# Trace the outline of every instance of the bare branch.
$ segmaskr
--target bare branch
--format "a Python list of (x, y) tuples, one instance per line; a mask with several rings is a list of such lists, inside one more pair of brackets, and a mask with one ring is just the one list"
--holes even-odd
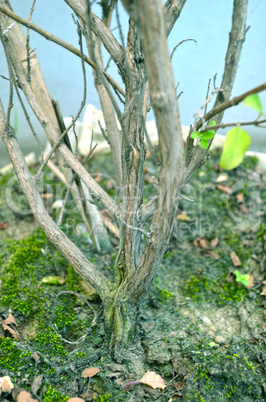
[(223, 103), (218, 105), (204, 115), (196, 124), (196, 131), (198, 131), (203, 124), (204, 124), (212, 118), (220, 114), (225, 110), (233, 106), (235, 106), (242, 102), (246, 97), (256, 93), (262, 92), (262, 91), (266, 90), (266, 82), (246, 92), (227, 101)]
[[(225, 61), (223, 77), (221, 87), (224, 91), (219, 93), (214, 104), (214, 108), (210, 111), (201, 119), (196, 124), (196, 131), (207, 121), (212, 117), (218, 115), (216, 118), (217, 125), (221, 122), (223, 115), (223, 111), (225, 110), (224, 103), (233, 101), (229, 101), (240, 57), (242, 46), (245, 39), (247, 8), (248, 0), (234, 0), (234, 5), (232, 21), (232, 26)], [(207, 159), (208, 152), (209, 148), (204, 150), (199, 145), (193, 147), (189, 154), (188, 164), (184, 178), (184, 184), (187, 183), (190, 178), (193, 174)], [(219, 106), (223, 103), (223, 107), (219, 110)], [(212, 139), (209, 144), (211, 147)]]
[[(117, 65), (121, 72), (123, 71), (123, 50), (121, 46), (116, 39), (112, 34), (109, 28), (107, 28), (103, 22), (93, 13), (91, 13), (91, 27), (96, 36), (100, 39), (108, 52)], [(86, 24), (87, 12), (87, 0), (64, 0), (69, 5), (79, 18), (81, 20)]]
[(165, 14), (165, 25), (166, 33), (167, 37), (168, 37), (174, 25), (175, 25), (176, 21), (179, 17), (184, 5), (185, 5), (186, 1), (187, 0), (172, 0), (171, 3), (170, 7), (167, 6), (169, 6), (169, 2), (166, 3)]
[(147, 72), (151, 94), (151, 102), (155, 114), (162, 158), (162, 162), (159, 179), (157, 203), (151, 226), (151, 239), (147, 239), (139, 264), (129, 280), (129, 289), (131, 285), (138, 298), (147, 292), (158, 269), (158, 261), (162, 256), (166, 248), (171, 231), (173, 218), (177, 205), (177, 199), (182, 181), (182, 176), (184, 160), (182, 130), (180, 122), (176, 97), (174, 80), (167, 45), (163, 14), (163, 8), (160, 0), (154, 0), (147, 2), (137, 0), (132, 3), (133, 11), (130, 10), (132, 17), (136, 20), (141, 36), (142, 49), (145, 57)]
[(80, 250), (58, 227), (47, 212), (39, 193), (35, 182), (31, 175), (15, 135), (10, 131), (9, 126), (6, 130), (6, 120), (3, 107), (0, 100), (0, 136), (6, 147), (12, 162), (21, 187), (24, 192), (32, 211), (38, 222), (48, 238), (68, 260), (73, 265), (74, 269), (94, 287), (101, 297), (105, 296), (110, 292), (111, 284), (107, 278), (88, 260), (86, 258)]
[[(52, 145), (56, 143), (58, 139), (58, 133), (40, 106), (32, 89), (28, 82), (27, 83), (25, 72), (20, 62), (17, 57), (16, 52), (11, 41), (9, 41), (8, 46), (10, 47), (9, 52), (10, 58), (18, 79), (20, 85), (32, 109), (40, 123), (44, 129), (50, 142)], [(82, 181), (86, 184), (97, 201), (100, 202), (115, 216), (120, 213), (117, 205), (113, 199), (98, 185), (68, 148), (63, 142), (58, 148), (66, 163), (70, 166), (72, 170), (76, 172)]]
[[(81, 58), (81, 54), (78, 49), (52, 34), (46, 31), (35, 24), (19, 16), (9, 9), (0, 4), (0, 12), (6, 15), (12, 19), (33, 30), (38, 33), (44, 37), (48, 40), (53, 42)], [(104, 70), (103, 74), (104, 73), (110, 83), (121, 95), (125, 96), (125, 92), (115, 80), (108, 74)], [(93, 68), (96, 68), (93, 62), (88, 56), (84, 55), (84, 61), (88, 64)]]

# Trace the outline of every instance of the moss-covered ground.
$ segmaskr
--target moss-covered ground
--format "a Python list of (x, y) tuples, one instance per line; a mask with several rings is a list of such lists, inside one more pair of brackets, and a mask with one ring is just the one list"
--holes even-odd
[[(246, 158), (240, 167), (230, 172), (222, 172), (218, 166), (219, 154), (212, 154), (206, 165), (202, 167), (183, 190), (185, 198), (181, 199), (171, 242), (149, 296), (141, 308), (139, 333), (144, 357), (144, 370), (154, 371), (163, 377), (167, 386), (164, 390), (154, 389), (142, 384), (127, 388), (122, 385), (142, 378), (143, 372), (137, 374), (125, 360), (118, 364), (111, 359), (105, 343), (101, 301), (46, 238), (36, 224), (18, 187), (9, 175), (0, 178), (0, 222), (7, 222), (0, 231), (0, 367), (0, 376), (10, 375), (12, 382), (29, 391), (36, 376), (43, 375), (37, 394), (39, 400), (62, 402), (76, 395), (87, 401), (109, 402), (118, 401), (155, 401), (164, 402), (177, 400), (190, 401), (264, 401), (266, 393), (266, 342), (265, 297), (262, 293), (265, 270), (266, 232), (265, 226), (266, 198), (265, 178), (257, 171), (255, 158)], [(112, 277), (115, 254), (98, 256), (70, 199), (62, 223), (62, 228), (90, 259), (108, 276)], [(60, 210), (52, 207), (54, 202), (64, 197), (65, 188), (47, 168), (40, 190), (51, 214), (57, 219)], [(110, 155), (98, 155), (90, 164), (90, 170), (111, 195), (116, 197), (116, 191), (112, 177), (113, 172)], [(151, 177), (157, 173), (152, 160), (148, 160), (145, 169), (145, 201), (153, 196), (154, 188)], [(254, 286), (248, 287), (235, 280), (234, 270), (252, 276)], [(89, 380), (81, 376), (82, 370), (93, 366), (101, 370)], [(7, 330), (4, 321), (10, 314), (15, 318), (17, 325), (9, 324)], [(239, 265), (233, 265), (232, 251), (239, 257)]]

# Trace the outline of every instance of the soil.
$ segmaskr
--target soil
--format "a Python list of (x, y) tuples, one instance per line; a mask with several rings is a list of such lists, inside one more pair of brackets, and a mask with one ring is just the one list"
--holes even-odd
[[(70, 265), (46, 239), (34, 220), (18, 187), (9, 175), (0, 178), (0, 254), (1, 258), (0, 267), (0, 377), (9, 376), (13, 384), (31, 393), (33, 400), (63, 402), (72, 397), (79, 397), (86, 401), (123, 401), (134, 402), (149, 401), (168, 402), (177, 400), (186, 401), (264, 401), (266, 397), (266, 299), (265, 265), (266, 233), (265, 225), (266, 199), (265, 176), (256, 169), (256, 158), (246, 158), (238, 168), (230, 172), (222, 171), (218, 165), (219, 156), (217, 151), (184, 189), (169, 250), (165, 255), (149, 296), (141, 307), (136, 342), (123, 356), (119, 363), (112, 360), (107, 348), (103, 324), (101, 302), (94, 290), (78, 276)], [(112, 277), (115, 253), (99, 255), (94, 252), (92, 243), (73, 205), (69, 202), (61, 225), (71, 239), (76, 242), (91, 261), (96, 263), (107, 276)], [(50, 212), (57, 219), (59, 212), (54, 202), (64, 198), (65, 188), (47, 168), (40, 190)], [(98, 155), (90, 163), (90, 170), (111, 195), (116, 197), (110, 155)], [(139, 382), (125, 387), (128, 383), (140, 380), (148, 370), (159, 375), (167, 385), (164, 389), (154, 388)], [(152, 197), (154, 189), (152, 176), (156, 173), (155, 164), (148, 158), (145, 169), (145, 201)], [(0, 400), (16, 400), (8, 393), (2, 393)], [(94, 367), (89, 372), (92, 377), (84, 378), (84, 369)], [(115, 247), (117, 240), (111, 238)]]

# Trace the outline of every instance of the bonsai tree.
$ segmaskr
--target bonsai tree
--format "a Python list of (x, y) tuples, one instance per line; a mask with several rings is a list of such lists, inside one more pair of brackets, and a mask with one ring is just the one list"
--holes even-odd
[[(139, 309), (152, 284), (168, 246), (182, 189), (197, 169), (206, 161), (215, 132), (220, 126), (225, 109), (240, 102), (248, 96), (265, 89), (265, 84), (235, 98), (230, 98), (246, 30), (247, 0), (234, 0), (232, 24), (221, 85), (210, 96), (217, 96), (213, 108), (203, 115), (199, 113), (192, 125), (185, 145), (183, 141), (175, 85), (167, 43), (167, 38), (181, 13), (186, 0), (168, 0), (163, 4), (161, 0), (121, 0), (129, 15), (129, 24), (126, 44), (122, 34), (118, 40), (110, 29), (112, 15), (117, 13), (117, 0), (105, 0), (100, 2), (102, 13), (101, 19), (93, 13), (88, 0), (65, 0), (76, 16), (79, 29), (80, 49), (77, 49), (31, 22), (32, 9), (28, 21), (13, 12), (9, 0), (0, 0), (0, 34), (6, 57), (9, 74), (10, 93), (9, 102), (5, 107), (0, 102), (0, 136), (5, 145), (13, 164), (16, 177), (40, 226), (50, 241), (68, 260), (77, 272), (94, 287), (103, 302), (106, 333), (109, 340), (110, 350), (117, 359), (121, 358), (121, 353), (134, 339)], [(94, 238), (95, 247), (99, 249), (109, 245), (104, 231), (105, 244), (98, 239), (93, 230), (95, 218), (99, 224), (98, 207), (105, 210), (114, 220), (119, 230), (119, 246), (115, 262), (115, 273), (112, 281), (98, 269), (97, 264), (89, 261), (81, 251), (60, 228), (48, 213), (39, 194), (37, 186), (45, 166), (55, 151), (69, 186), (79, 197), (78, 207)], [(110, 197), (94, 179), (72, 151), (66, 134), (75, 123), (86, 100), (85, 68), (88, 64), (92, 69), (105, 121), (107, 138), (111, 148), (113, 164), (120, 197), (119, 203)], [(80, 109), (69, 127), (64, 128), (58, 104), (51, 100), (36, 55), (29, 45), (29, 30), (35, 31), (80, 57), (84, 75), (84, 98)], [(32, 175), (26, 163), (10, 121), (14, 87), (18, 94), (22, 91), (45, 132), (53, 150), (43, 159), (37, 174)], [(159, 153), (158, 182), (155, 195), (149, 202), (143, 203), (143, 168), (146, 154), (145, 135), (146, 114), (151, 107), (154, 112), (159, 140)], [(117, 67), (123, 83), (122, 88), (103, 68), (102, 45)], [(82, 37), (86, 40), (88, 56), (83, 52)], [(20, 24), (29, 28), (27, 38), (23, 33)], [(211, 131), (207, 128), (210, 122), (213, 126)], [(86, 206), (82, 201), (86, 197)]]

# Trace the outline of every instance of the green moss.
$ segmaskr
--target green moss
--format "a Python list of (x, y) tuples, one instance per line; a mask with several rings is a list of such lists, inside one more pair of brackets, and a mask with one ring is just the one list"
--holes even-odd
[(38, 296), (36, 290), (38, 283), (36, 276), (36, 270), (40, 268), (37, 266), (43, 262), (43, 254), (42, 249), (45, 245), (46, 239), (41, 231), (37, 229), (36, 233), (21, 241), (7, 241), (6, 245), (3, 249), (1, 256), (3, 260), (1, 269), (2, 273), (1, 277), (2, 281), (1, 296), (1, 305), (5, 307), (10, 308), (14, 311), (19, 311), (25, 315), (31, 315), (37, 309), (40, 302), (40, 293)]
[(4, 338), (4, 339), (0, 337), (0, 367), (7, 369), (12, 370), (13, 373), (20, 371), (23, 366), (28, 366), (31, 359), (31, 352), (27, 351), (22, 351), (18, 348), (13, 340), (9, 338)]
[(163, 289), (158, 286), (156, 286), (156, 288), (159, 292), (160, 293), (160, 297), (165, 300), (172, 300), (174, 296), (174, 294), (166, 289)]
[(209, 279), (202, 275), (197, 276), (193, 275), (186, 283), (185, 288), (186, 294), (191, 298), (200, 302), (206, 301), (210, 302), (211, 301), (215, 302), (219, 306), (226, 304), (224, 303), (237, 302), (242, 300), (249, 294), (246, 288), (241, 287), (234, 283), (228, 283), (225, 276), (218, 279)]
[(50, 386), (49, 386), (47, 390), (43, 396), (43, 402), (65, 402), (69, 400), (70, 398), (67, 396), (65, 397), (60, 394), (60, 393)]
[(52, 329), (53, 328), (41, 328), (40, 326), (38, 335), (34, 338), (33, 343), (37, 350), (38, 350), (42, 353), (48, 354), (51, 356), (58, 356), (63, 357), (67, 355), (67, 352), (64, 346), (63, 342), (60, 338), (58, 334), (55, 333)]
[(111, 396), (111, 394), (107, 394), (105, 395), (101, 395), (97, 397), (92, 398), (97, 402), (111, 402), (111, 400), (109, 399)]
[(236, 354), (230, 355), (213, 355), (207, 357), (202, 355), (200, 358), (204, 361), (197, 364), (193, 374), (190, 378), (187, 386), (184, 390), (183, 398), (189, 401), (210, 401), (214, 400), (221, 401), (229, 400), (243, 402), (241, 401), (261, 400), (261, 382), (252, 363), (245, 358)]

